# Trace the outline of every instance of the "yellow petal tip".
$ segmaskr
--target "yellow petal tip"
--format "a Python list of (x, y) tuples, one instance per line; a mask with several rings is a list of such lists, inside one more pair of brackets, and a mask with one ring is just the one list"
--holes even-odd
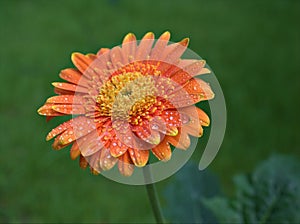
[(160, 143), (160, 135), (154, 135), (156, 136), (151, 136), (149, 140), (149, 143), (156, 145)]
[(153, 32), (149, 32), (145, 34), (144, 38), (147, 39), (154, 39), (154, 35), (155, 36)]
[(128, 33), (124, 38), (123, 43), (131, 42), (136, 40), (136, 38), (134, 34), (132, 33)]
[(187, 46), (189, 43), (190, 39), (188, 38), (184, 38), (181, 42), (180, 40), (180, 44), (184, 46)]
[(178, 129), (175, 127), (173, 127), (167, 131), (167, 135), (172, 136), (177, 136), (178, 132)]
[(52, 82), (51, 85), (55, 87), (59, 86), (58, 85), (58, 82)]
[(73, 61), (75, 58), (76, 57), (81, 53), (77, 52), (73, 52), (71, 55), (71, 60)]

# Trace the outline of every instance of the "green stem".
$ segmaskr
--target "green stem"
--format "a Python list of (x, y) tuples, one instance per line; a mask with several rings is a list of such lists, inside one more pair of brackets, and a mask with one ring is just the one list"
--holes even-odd
[(144, 174), (144, 177), (149, 200), (156, 220), (156, 223), (165, 223), (160, 204), (157, 193), (156, 189), (155, 184), (152, 183), (152, 178), (149, 166), (145, 166), (143, 170)]

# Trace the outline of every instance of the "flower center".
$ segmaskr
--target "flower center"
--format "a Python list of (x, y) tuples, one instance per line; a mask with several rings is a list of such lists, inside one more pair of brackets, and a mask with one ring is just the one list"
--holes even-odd
[(96, 100), (100, 109), (101, 116), (110, 116), (116, 119), (125, 119), (134, 124), (138, 124), (139, 120), (144, 116), (149, 119), (149, 110), (153, 110), (153, 105), (157, 103), (156, 96), (157, 90), (155, 86), (155, 83), (152, 77), (159, 74), (154, 65), (139, 63), (128, 65), (119, 72), (115, 73), (101, 88), (98, 96)]
[(117, 95), (115, 95), (115, 99), (112, 106), (112, 116), (115, 118), (127, 119), (131, 116), (136, 116), (141, 115), (149, 109), (156, 101), (155, 93), (157, 92), (156, 87), (155, 89), (155, 84), (151, 76), (142, 76), (138, 72), (134, 75), (138, 74), (136, 79), (133, 80), (126, 83), (123, 88), (119, 91)]

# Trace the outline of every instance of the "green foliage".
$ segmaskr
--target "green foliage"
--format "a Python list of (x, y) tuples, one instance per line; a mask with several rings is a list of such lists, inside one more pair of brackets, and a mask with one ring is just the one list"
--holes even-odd
[(218, 178), (208, 171), (199, 171), (197, 167), (194, 163), (188, 163), (176, 174), (174, 179), (171, 184), (166, 187), (164, 194), (166, 199), (165, 214), (166, 218), (173, 223), (193, 223), (206, 222), (212, 223), (216, 222), (216, 220), (210, 211), (203, 205), (202, 200), (204, 198), (210, 198), (220, 193), (219, 185)]
[(220, 222), (226, 221), (224, 222), (249, 223), (300, 223), (300, 177), (299, 179), (300, 166), (298, 161), (291, 157), (277, 155), (270, 158), (257, 167), (251, 175), (239, 175), (234, 178), (235, 185), (237, 191), (236, 196), (233, 200), (222, 197), (217, 197), (205, 200), (205, 205), (212, 210)]
[(176, 176), (175, 184), (173, 183), (167, 187), (165, 196), (167, 203), (166, 214), (171, 222), (182, 223), (209, 223), (218, 221), (220, 223), (300, 223), (300, 180), (299, 176), (300, 168), (300, 163), (292, 157), (275, 155), (271, 157), (260, 165), (249, 175), (238, 175), (234, 177), (234, 181), (236, 188), (236, 195), (234, 200), (221, 195), (218, 186), (218, 182), (214, 176), (208, 172), (199, 172), (196, 165), (189, 165), (184, 167)]

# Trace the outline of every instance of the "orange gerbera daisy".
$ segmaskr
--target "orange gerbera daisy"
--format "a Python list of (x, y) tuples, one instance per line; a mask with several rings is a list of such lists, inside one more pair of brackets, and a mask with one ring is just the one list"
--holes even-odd
[(73, 53), (71, 58), (76, 68), (68, 68), (61, 71), (60, 77), (68, 82), (54, 82), (56, 96), (50, 97), (38, 111), (39, 114), (47, 116), (47, 120), (57, 116), (74, 115), (72, 119), (68, 120), (52, 130), (46, 137), (47, 141), (55, 138), (53, 148), (58, 150), (72, 144), (70, 154), (72, 159), (79, 157), (80, 165), (83, 169), (89, 166), (94, 174), (113, 168), (117, 162), (120, 173), (126, 176), (131, 176), (135, 166), (142, 167), (147, 164), (151, 151), (159, 160), (168, 161), (171, 157), (172, 151), (170, 144), (180, 149), (188, 149), (190, 142), (189, 135), (200, 137), (203, 132), (202, 126), (208, 126), (210, 121), (208, 116), (193, 104), (200, 101), (212, 99), (214, 95), (208, 84), (195, 76), (211, 72), (205, 66), (205, 60), (180, 59), (182, 55), (186, 50), (189, 41), (187, 37), (178, 43), (168, 43), (170, 36), (169, 32), (164, 32), (154, 44), (154, 33), (148, 32), (138, 44), (134, 34), (130, 33), (125, 36), (122, 45), (111, 49), (103, 48), (96, 54), (87, 54)]

